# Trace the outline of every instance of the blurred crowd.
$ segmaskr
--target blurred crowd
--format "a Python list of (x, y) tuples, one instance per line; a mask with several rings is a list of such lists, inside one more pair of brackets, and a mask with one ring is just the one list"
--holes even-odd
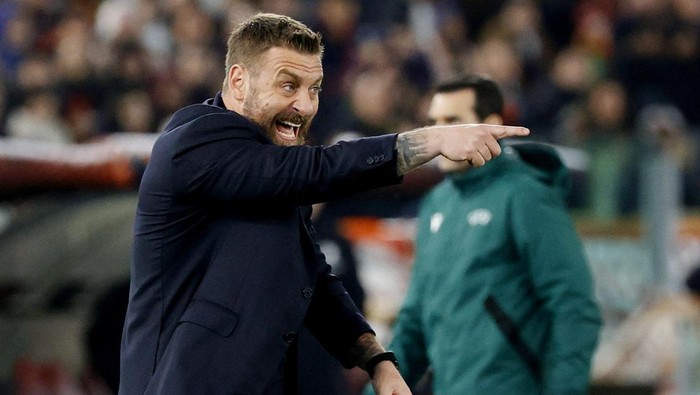
[[(12, 180), (2, 162), (3, 156), (28, 149), (33, 142), (81, 148), (68, 151), (83, 162), (99, 149), (97, 156), (116, 151), (97, 148), (96, 143), (118, 135), (156, 136), (175, 109), (204, 101), (221, 89), (227, 36), (234, 25), (259, 10), (290, 15), (322, 33), (325, 45), (323, 90), (319, 110), (311, 130), (310, 143), (326, 144), (343, 138), (388, 133), (425, 125), (431, 85), (461, 73), (487, 74), (499, 84), (505, 94), (505, 124), (529, 126), (533, 138), (567, 149), (569, 164), (579, 171), (570, 206), (603, 221), (635, 213), (641, 204), (639, 190), (658, 181), (657, 190), (670, 185), (659, 177), (645, 183), (644, 164), (667, 163), (678, 182), (679, 197), (687, 209), (700, 207), (700, 0), (143, 0), (0, 0), (0, 193), (10, 179), (18, 185), (30, 174), (44, 173), (43, 185), (62, 172), (33, 167)], [(114, 171), (123, 184), (132, 186), (132, 161)], [(144, 154), (140, 146), (152, 144), (152, 139), (135, 140), (140, 147), (122, 150)], [(51, 157), (44, 148), (35, 150), (37, 157)], [(0, 204), (0, 229), (7, 223)], [(29, 377), (34, 373), (29, 368), (19, 371)], [(103, 175), (106, 167), (92, 169)]]
[(697, 144), (700, 109), (700, 4), (697, 0), (390, 0), (3, 0), (0, 7), (0, 136), (79, 144), (116, 132), (156, 134), (175, 109), (205, 100), (219, 90), (224, 70), (225, 39), (233, 24), (259, 10), (295, 16), (323, 34), (325, 44), (324, 67), (325, 75), (321, 103), (311, 134), (312, 143), (326, 143), (346, 134), (367, 135), (386, 133), (425, 124), (425, 106), (431, 84), (462, 72), (487, 73), (499, 83), (506, 95), (506, 123), (529, 126), (535, 139), (581, 150), (587, 154), (587, 177), (582, 194), (571, 203), (604, 218), (635, 211), (638, 164), (650, 148), (669, 150), (683, 173), (683, 202), (688, 206), (700, 205)]

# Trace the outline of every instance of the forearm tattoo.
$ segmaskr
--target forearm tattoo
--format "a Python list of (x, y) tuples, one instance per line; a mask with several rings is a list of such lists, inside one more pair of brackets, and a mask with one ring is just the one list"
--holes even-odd
[(403, 175), (410, 171), (434, 158), (435, 154), (430, 151), (429, 146), (429, 137), (424, 128), (398, 134), (396, 142), (397, 156), (397, 175)]
[(358, 338), (351, 350), (351, 355), (357, 366), (365, 370), (365, 363), (375, 355), (385, 351), (383, 347), (379, 343), (375, 336), (370, 333), (365, 333)]

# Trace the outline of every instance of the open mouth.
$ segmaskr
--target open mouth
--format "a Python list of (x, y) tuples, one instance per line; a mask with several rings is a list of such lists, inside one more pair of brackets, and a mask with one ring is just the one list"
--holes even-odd
[(277, 135), (280, 139), (287, 141), (296, 141), (301, 125), (300, 123), (294, 123), (287, 121), (279, 121), (275, 123)]

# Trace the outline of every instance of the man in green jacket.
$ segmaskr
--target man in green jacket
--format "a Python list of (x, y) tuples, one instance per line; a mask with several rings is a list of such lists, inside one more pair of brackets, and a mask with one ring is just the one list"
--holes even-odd
[[(593, 295), (591, 276), (582, 247), (564, 203), (570, 176), (554, 150), (542, 144), (526, 143), (504, 147), (503, 154), (484, 167), (475, 168), (467, 162), (454, 162), (440, 156), (438, 165), (447, 177), (424, 198), (419, 214), (415, 261), (410, 286), (394, 327), (390, 348), (396, 354), (401, 372), (409, 386), (414, 386), (429, 373), (435, 395), (502, 394), (587, 394), (592, 355), (596, 346), (601, 320)], [(440, 125), (455, 123), (502, 123), (503, 98), (495, 82), (478, 76), (468, 76), (437, 86), (428, 114), (432, 123)]]

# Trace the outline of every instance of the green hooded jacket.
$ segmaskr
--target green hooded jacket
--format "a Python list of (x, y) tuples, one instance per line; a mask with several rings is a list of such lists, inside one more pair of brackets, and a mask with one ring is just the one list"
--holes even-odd
[(389, 347), (397, 355), (401, 372), (409, 385), (414, 387), (429, 367), (432, 374), (432, 386), (435, 395), (502, 394), (587, 394), (592, 355), (596, 346), (601, 319), (593, 294), (592, 280), (582, 246), (566, 208), (565, 199), (570, 183), (569, 173), (552, 148), (543, 144), (525, 143), (504, 147), (503, 154), (482, 167), (448, 176), (425, 197), (419, 214), (415, 262), (407, 295), (392, 332), (393, 338)]

